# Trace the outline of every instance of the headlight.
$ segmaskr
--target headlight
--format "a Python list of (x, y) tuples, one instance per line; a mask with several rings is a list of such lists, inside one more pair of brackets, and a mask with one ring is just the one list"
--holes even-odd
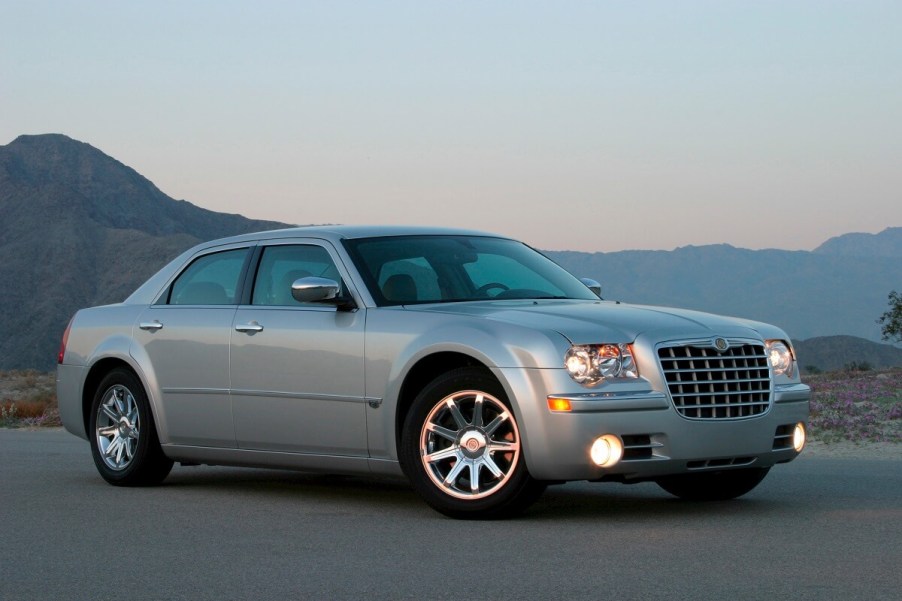
[(792, 352), (788, 345), (783, 340), (769, 340), (765, 342), (768, 356), (768, 360), (773, 370), (775, 375), (785, 375), (789, 377), (793, 376), (793, 368), (794, 360)]
[(599, 345), (576, 345), (571, 347), (566, 354), (564, 362), (567, 370), (570, 375), (576, 382), (587, 385), (594, 385), (608, 378), (638, 378), (638, 371), (629, 344), (601, 344)]

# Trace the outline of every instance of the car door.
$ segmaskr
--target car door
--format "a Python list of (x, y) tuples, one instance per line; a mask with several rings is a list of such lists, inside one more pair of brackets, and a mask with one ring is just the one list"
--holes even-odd
[(364, 310), (339, 310), (333, 305), (321, 303), (299, 303), (291, 296), (291, 284), (302, 277), (313, 276), (345, 281), (333, 251), (322, 242), (293, 240), (290, 244), (271, 243), (262, 247), (250, 295), (235, 313), (231, 347), (231, 392), (238, 448), (247, 449), (352, 456), (367, 456), (367, 446), (364, 389)]
[(152, 387), (160, 391), (161, 410), (156, 416), (168, 443), (212, 447), (235, 447), (234, 427), (229, 394), (229, 346), (239, 290), (250, 254), (248, 247), (211, 252), (196, 258), (178, 275), (156, 303), (143, 312), (137, 323), (133, 354), (142, 355), (151, 368)]

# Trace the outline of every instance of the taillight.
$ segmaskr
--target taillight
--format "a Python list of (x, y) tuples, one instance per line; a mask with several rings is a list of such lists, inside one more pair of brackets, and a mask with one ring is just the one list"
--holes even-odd
[(64, 359), (68, 338), (72, 323), (74, 320), (74, 316), (70, 320), (63, 334), (60, 347), (58, 354), (58, 364), (62, 364)]

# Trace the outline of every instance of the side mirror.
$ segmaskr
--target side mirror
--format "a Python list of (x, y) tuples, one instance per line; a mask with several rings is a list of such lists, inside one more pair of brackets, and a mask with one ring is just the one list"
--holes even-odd
[(356, 309), (356, 305), (352, 298), (339, 296), (341, 292), (341, 287), (339, 283), (331, 279), (316, 277), (304, 277), (293, 282), (291, 288), (292, 297), (300, 303), (322, 302), (335, 304), (338, 309), (346, 311)]
[(601, 284), (594, 280), (587, 278), (580, 278), (580, 281), (588, 288), (597, 296), (601, 299)]
[(300, 303), (319, 302), (334, 299), (339, 295), (340, 287), (338, 283), (330, 279), (315, 277), (305, 277), (294, 281), (291, 286), (292, 297)]

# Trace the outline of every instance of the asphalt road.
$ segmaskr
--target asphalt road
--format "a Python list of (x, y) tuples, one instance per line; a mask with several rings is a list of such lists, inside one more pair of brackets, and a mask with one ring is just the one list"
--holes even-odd
[(554, 487), (520, 520), (497, 522), (463, 522), (446, 519), (425, 506), (404, 482), (262, 470), (177, 466), (162, 487), (123, 490), (104, 483), (94, 469), (87, 443), (62, 431), (0, 430), (0, 600), (64, 600), (397, 599), (668, 599), (898, 600), (902, 595), (902, 461), (804, 457), (775, 469), (755, 491), (735, 502), (695, 504), (672, 499), (652, 484), (634, 485), (576, 483)]

